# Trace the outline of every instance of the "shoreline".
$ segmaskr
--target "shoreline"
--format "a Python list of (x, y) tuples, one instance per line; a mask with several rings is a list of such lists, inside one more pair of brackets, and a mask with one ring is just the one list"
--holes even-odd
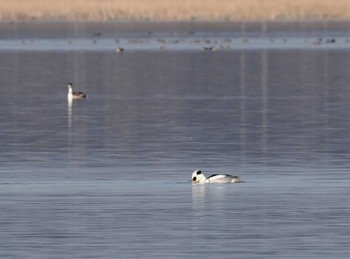
[(206, 21), (164, 21), (166, 22), (152, 21), (145, 22), (137, 21), (124, 21), (120, 22), (110, 21), (39, 21), (32, 22), (16, 21), (0, 21), (0, 28), (1, 32), (0, 39), (27, 37), (45, 37), (45, 35), (49, 35), (54, 38), (65, 34), (69, 37), (77, 38), (78, 37), (107, 37), (116, 35), (133, 34), (141, 34), (144, 36), (150, 36), (156, 33), (164, 33), (176, 35), (191, 35), (197, 32), (222, 32), (242, 34), (253, 32), (264, 33), (266, 34), (271, 33), (281, 32), (285, 33), (298, 31), (306, 34), (314, 32), (329, 32), (340, 31), (345, 32), (350, 31), (350, 21), (330, 21), (326, 20), (316, 21), (302, 21), (298, 20), (296, 21)]

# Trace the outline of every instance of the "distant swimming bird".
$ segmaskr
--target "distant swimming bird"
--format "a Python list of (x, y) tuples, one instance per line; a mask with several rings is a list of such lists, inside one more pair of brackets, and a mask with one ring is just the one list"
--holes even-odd
[(200, 170), (197, 170), (192, 173), (192, 180), (191, 178), (192, 183), (236, 183), (241, 182), (240, 178), (238, 176), (234, 176), (226, 174), (215, 174), (208, 177), (205, 177)]
[(76, 99), (84, 99), (86, 98), (86, 94), (83, 92), (77, 91), (73, 91), (72, 83), (68, 83), (67, 88), (68, 86), (68, 93), (67, 97), (69, 100)]
[(118, 47), (117, 49), (116, 47), (116, 52), (119, 53), (121, 53), (125, 51), (124, 48), (120, 47)]
[(216, 48), (211, 46), (209, 47), (203, 47), (202, 49), (205, 51), (212, 52), (216, 51)]
[(321, 44), (323, 41), (323, 39), (321, 38), (319, 38), (312, 43), (315, 45), (321, 45)]
[(332, 39), (328, 39), (327, 38), (326, 43), (336, 43), (336, 39), (334, 38), (330, 38)]

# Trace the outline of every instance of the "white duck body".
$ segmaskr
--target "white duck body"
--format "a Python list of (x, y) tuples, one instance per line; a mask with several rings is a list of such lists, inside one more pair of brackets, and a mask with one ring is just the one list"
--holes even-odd
[(192, 183), (237, 183), (241, 181), (239, 177), (226, 174), (215, 174), (208, 177), (205, 177), (200, 170), (197, 170), (192, 173), (192, 180), (191, 178)]
[(84, 99), (86, 98), (86, 94), (83, 92), (79, 92), (73, 91), (73, 88), (71, 83), (68, 83), (67, 88), (68, 86), (68, 93), (67, 97), (69, 100), (78, 99)]

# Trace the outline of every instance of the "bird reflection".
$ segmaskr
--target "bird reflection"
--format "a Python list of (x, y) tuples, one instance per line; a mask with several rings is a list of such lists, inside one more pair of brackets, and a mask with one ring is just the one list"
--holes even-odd
[(71, 128), (72, 124), (72, 111), (73, 99), (69, 98), (67, 98), (67, 102), (68, 106), (67, 105), (68, 117), (68, 125), (69, 129)]
[(210, 185), (200, 184), (192, 184), (192, 206), (193, 212), (195, 216), (203, 216), (205, 213), (205, 208), (206, 204), (210, 204), (212, 201), (216, 201), (217, 203), (218, 204), (225, 200), (225, 193), (228, 189), (226, 187), (230, 185), (224, 184), (214, 184)]
[(206, 186), (204, 185), (192, 185), (192, 207), (195, 218), (199, 217), (203, 217), (205, 212), (205, 198)]

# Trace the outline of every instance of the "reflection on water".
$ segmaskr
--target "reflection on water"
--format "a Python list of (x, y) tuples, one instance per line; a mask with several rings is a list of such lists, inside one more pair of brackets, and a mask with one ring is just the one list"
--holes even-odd
[[(349, 255), (347, 225), (350, 210), (347, 199), (349, 195), (350, 122), (349, 49), (255, 49), (243, 48), (238, 51), (212, 52), (186, 51), (127, 51), (121, 55), (104, 52), (0, 52), (0, 113), (1, 143), (0, 254), (0, 258), (20, 258), (29, 254), (33, 258), (55, 258), (59, 253), (64, 258), (87, 258), (139, 257), (146, 258), (162, 257), (179, 258), (230, 257), (233, 253), (237, 258), (286, 257), (315, 258), (330, 258)], [(213, 173), (227, 173), (239, 175), (246, 183), (232, 184), (193, 185), (186, 183), (192, 171), (198, 168)], [(90, 100), (67, 102), (67, 81), (86, 87)]]
[(213, 206), (217, 207), (220, 203), (225, 206), (225, 201), (227, 197), (231, 197), (234, 203), (234, 196), (227, 195), (228, 191), (232, 191), (235, 188), (237, 188), (236, 184), (192, 184), (192, 207), (195, 218), (200, 218), (206, 215), (207, 208), (205, 207), (209, 206), (209, 208)]
[(193, 184), (192, 187), (192, 203), (194, 215), (195, 218), (200, 218), (204, 216), (205, 204), (205, 191), (206, 186), (204, 185)]
[(68, 108), (67, 106), (68, 114), (68, 128), (70, 129), (72, 125), (72, 110), (73, 100), (69, 98), (67, 98), (67, 102)]

